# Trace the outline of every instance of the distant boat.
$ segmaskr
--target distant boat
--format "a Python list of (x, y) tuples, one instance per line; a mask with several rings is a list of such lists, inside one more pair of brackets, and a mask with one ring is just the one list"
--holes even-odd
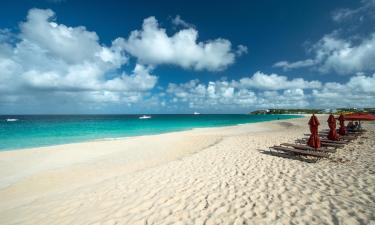
[(19, 120), (17, 119), (13, 118), (9, 118), (5, 120), (8, 122), (14, 122)]
[(138, 118), (140, 119), (150, 119), (152, 117), (150, 116), (144, 115), (140, 117)]
[(199, 112), (195, 112), (192, 114), (196, 115), (200, 115), (200, 113)]

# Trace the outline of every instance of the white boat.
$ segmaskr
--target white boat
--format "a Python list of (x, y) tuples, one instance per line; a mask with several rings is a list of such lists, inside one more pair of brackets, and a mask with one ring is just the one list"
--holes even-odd
[(195, 115), (199, 115), (201, 113), (197, 112), (192, 113)]
[(144, 115), (140, 117), (138, 118), (140, 119), (150, 119), (152, 117), (150, 116)]
[(6, 119), (7, 122), (13, 122), (18, 121), (18, 119), (10, 118)]

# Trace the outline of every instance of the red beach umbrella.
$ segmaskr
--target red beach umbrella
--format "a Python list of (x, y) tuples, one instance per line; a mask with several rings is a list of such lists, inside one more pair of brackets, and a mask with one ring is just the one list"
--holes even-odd
[(309, 139), (307, 143), (310, 147), (312, 147), (316, 149), (321, 147), (320, 139), (318, 135), (318, 127), (320, 124), (316, 116), (313, 114), (310, 119), (308, 123), (310, 127), (310, 130), (311, 134)]
[(336, 120), (332, 114), (331, 114), (328, 119), (328, 121), (327, 119), (328, 125), (330, 129), (329, 133), (327, 137), (330, 140), (337, 140), (339, 139), (339, 135), (336, 132)]
[(346, 135), (347, 133), (347, 129), (346, 129), (344, 121), (345, 121), (344, 117), (345, 116), (341, 113), (338, 119), (340, 123), (339, 134), (342, 135)]
[(375, 115), (373, 115), (365, 113), (353, 113), (351, 114), (345, 115), (344, 118), (345, 120), (349, 120), (354, 121), (352, 120), (359, 121), (371, 121), (375, 120)]

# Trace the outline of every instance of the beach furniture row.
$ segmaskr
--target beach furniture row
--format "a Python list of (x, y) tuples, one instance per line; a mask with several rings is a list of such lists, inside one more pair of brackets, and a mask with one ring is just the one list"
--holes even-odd
[[(276, 152), (290, 155), (306, 157), (325, 158), (329, 158), (330, 154), (335, 153), (338, 148), (342, 148), (366, 132), (366, 130), (362, 128), (361, 121), (366, 121), (375, 120), (375, 116), (367, 114), (359, 114), (357, 113), (344, 116), (342, 113), (337, 119), (331, 114), (327, 120), (329, 129), (318, 132), (318, 128), (320, 123), (317, 117), (313, 114), (308, 122), (310, 130), (310, 134), (304, 134), (305, 137), (296, 140), (295, 143), (281, 143), (280, 145), (276, 145), (269, 148), (271, 154), (276, 151)], [(336, 121), (338, 120), (340, 125), (339, 129), (336, 129)], [(352, 125), (354, 120), (357, 120), (356, 126)], [(345, 126), (345, 121), (351, 121), (347, 124), (351, 126)]]

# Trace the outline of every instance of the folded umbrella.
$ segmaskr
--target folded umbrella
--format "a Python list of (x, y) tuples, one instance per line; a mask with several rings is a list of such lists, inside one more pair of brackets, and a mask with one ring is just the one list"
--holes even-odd
[(331, 140), (338, 140), (339, 138), (339, 136), (336, 131), (336, 120), (332, 114), (331, 114), (328, 119), (327, 121), (328, 123), (328, 127), (329, 125), (330, 130), (327, 136), (328, 139)]
[(310, 127), (310, 130), (311, 134), (309, 139), (307, 143), (309, 146), (314, 148), (317, 149), (321, 147), (321, 144), (320, 139), (318, 133), (318, 127), (320, 124), (315, 114), (313, 114), (310, 119), (308, 123)]

